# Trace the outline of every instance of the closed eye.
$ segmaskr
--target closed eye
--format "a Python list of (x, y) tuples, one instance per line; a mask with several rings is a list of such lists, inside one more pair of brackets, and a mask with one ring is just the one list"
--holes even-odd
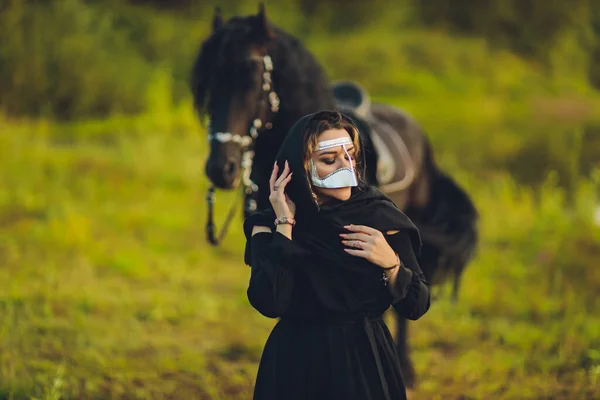
[[(335, 158), (331, 159), (321, 159), (321, 161), (328, 165), (333, 165), (335, 162)], [(349, 161), (352, 160), (354, 160), (354, 156), (352, 153), (349, 158), (347, 155), (344, 155), (344, 158)]]

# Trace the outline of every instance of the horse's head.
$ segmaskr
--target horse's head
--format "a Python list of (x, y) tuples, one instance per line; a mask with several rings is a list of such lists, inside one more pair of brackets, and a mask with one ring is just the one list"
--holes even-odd
[(234, 17), (225, 23), (217, 7), (212, 23), (212, 34), (204, 42), (194, 66), (192, 84), (195, 106), (201, 118), (208, 117), (209, 121), (208, 130), (210, 146), (210, 151), (205, 168), (208, 177), (216, 187), (227, 189), (234, 188), (240, 178), (243, 161), (243, 156), (252, 145), (255, 138), (261, 129), (271, 129), (273, 116), (279, 109), (279, 99), (273, 87), (272, 76), (273, 64), (266, 49), (275, 35), (266, 18), (264, 6), (260, 5), (258, 14), (246, 17)]

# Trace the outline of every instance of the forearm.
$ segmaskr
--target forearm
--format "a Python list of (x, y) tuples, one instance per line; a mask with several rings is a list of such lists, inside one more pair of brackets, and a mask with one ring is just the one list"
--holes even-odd
[(278, 232), (289, 239), (292, 240), (292, 232), (293, 228), (292, 225), (288, 224), (279, 224), (278, 226), (277, 224), (276, 231)]
[(251, 264), (251, 276), (247, 292), (248, 299), (252, 306), (265, 316), (273, 318), (281, 316), (285, 311), (289, 304), (291, 292), (294, 282), (292, 271), (284, 266), (285, 262), (282, 258), (279, 246), (275, 244), (281, 236), (275, 233), (273, 234), (269, 233), (260, 235), (253, 236), (251, 243), (252, 249)]
[(409, 319), (414, 320), (418, 319), (428, 311), (430, 304), (430, 298), (429, 287), (424, 278), (416, 273), (413, 273), (412, 277), (406, 288), (404, 297), (400, 300), (392, 304), (399, 314)]
[(247, 294), (250, 302), (259, 312), (269, 317), (279, 317), (285, 313), (290, 303), (292, 290), (294, 283), (294, 268), (309, 254), (296, 243), (290, 240), (292, 226), (278, 226), (275, 232), (271, 233), (271, 228), (255, 227), (255, 233), (246, 247), (251, 250), (248, 257), (252, 272)]
[(393, 298), (392, 303), (395, 309), (403, 316), (410, 319), (418, 319), (428, 311), (430, 299), (429, 286), (421, 270), (419, 265), (409, 237), (407, 235), (397, 236), (392, 237), (394, 249), (399, 255), (401, 262), (399, 266), (390, 272), (390, 278), (388, 282), (389, 289)]
[(414, 272), (400, 264), (395, 268), (391, 270), (384, 270), (387, 280), (387, 286), (394, 300), (398, 301), (405, 297), (406, 293), (406, 289), (412, 278), (413, 273)]

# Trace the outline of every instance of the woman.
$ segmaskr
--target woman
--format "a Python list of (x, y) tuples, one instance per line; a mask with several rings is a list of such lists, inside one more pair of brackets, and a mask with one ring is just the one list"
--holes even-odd
[(252, 306), (265, 316), (280, 319), (267, 341), (260, 363), (254, 394), (254, 400), (326, 399), (387, 400), (406, 399), (406, 393), (393, 340), (381, 316), (392, 304), (405, 318), (419, 319), (429, 308), (429, 289), (416, 259), (421, 244), (418, 230), (409, 219), (380, 191), (361, 182), (362, 167), (358, 129), (348, 117), (336, 112), (324, 111), (301, 118), (290, 130), (277, 157), (270, 182), (271, 209), (250, 215), (243, 224), (247, 240), (245, 260), (252, 268), (247, 295)]

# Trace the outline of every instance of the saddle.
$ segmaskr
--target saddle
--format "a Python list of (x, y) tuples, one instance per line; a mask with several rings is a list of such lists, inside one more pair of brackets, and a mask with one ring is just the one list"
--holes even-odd
[(385, 121), (377, 118), (372, 112), (370, 96), (361, 86), (354, 82), (348, 81), (341, 81), (331, 84), (336, 104), (339, 110), (350, 115), (359, 120), (359, 125), (363, 125), (367, 129), (361, 129), (362, 133), (368, 136), (376, 154), (376, 183), (384, 193), (392, 193), (406, 189), (412, 182), (414, 178), (414, 166), (406, 143), (395, 129)]

